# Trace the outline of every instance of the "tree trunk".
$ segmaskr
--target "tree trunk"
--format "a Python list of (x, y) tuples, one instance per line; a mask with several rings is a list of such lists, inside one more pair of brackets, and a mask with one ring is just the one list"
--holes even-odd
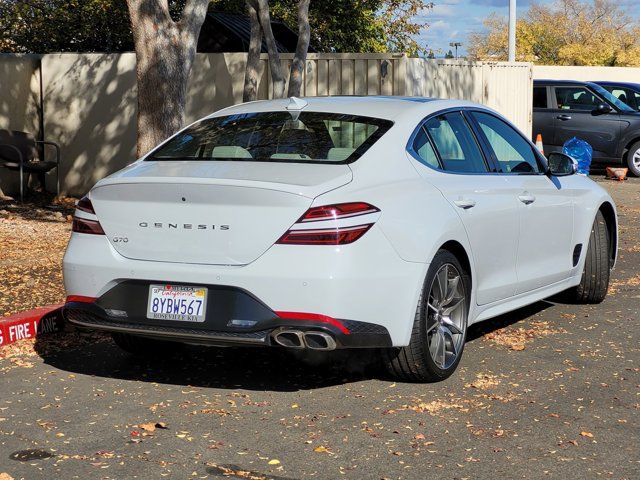
[(310, 41), (309, 8), (310, 0), (299, 0), (298, 5), (298, 38), (295, 55), (291, 66), (288, 91), (288, 97), (296, 96), (300, 96), (304, 70)]
[(274, 36), (272, 30), (268, 2), (267, 0), (250, 0), (253, 1), (258, 13), (258, 17), (262, 28), (269, 55), (269, 64), (271, 71), (273, 90), (273, 98), (283, 98), (285, 90), (285, 80), (279, 54)]
[(257, 99), (258, 81), (258, 71), (260, 63), (260, 59), (262, 44), (262, 28), (258, 17), (257, 6), (252, 0), (247, 0), (246, 5), (251, 27), (250, 39), (245, 76), (243, 94), (243, 102), (253, 101)]
[(184, 118), (188, 81), (195, 56), (197, 40), (206, 12), (209, 0), (187, 0), (180, 21), (176, 22), (170, 18), (167, 0), (127, 0), (132, 26), (136, 55), (136, 66), (138, 97), (138, 131), (137, 156), (140, 157), (181, 128), (184, 123)]

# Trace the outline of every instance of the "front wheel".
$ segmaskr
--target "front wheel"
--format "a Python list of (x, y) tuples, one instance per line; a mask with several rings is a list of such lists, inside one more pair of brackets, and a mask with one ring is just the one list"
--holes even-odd
[(601, 302), (605, 299), (608, 289), (611, 267), (610, 260), (608, 228), (604, 217), (601, 211), (598, 211), (592, 227), (587, 248), (585, 262), (580, 283), (576, 286), (567, 291), (569, 301), (574, 303), (591, 304), (596, 304)]
[(640, 140), (632, 145), (627, 154), (627, 164), (630, 171), (635, 177), (640, 177)]
[(409, 345), (404, 347), (389, 349), (385, 352), (385, 362), (388, 370), (396, 378), (407, 381), (424, 382), (440, 381), (448, 377), (456, 370), (462, 355), (466, 338), (467, 324), (470, 301), (470, 279), (455, 256), (447, 250), (440, 250), (435, 256), (428, 270), (422, 293), (416, 311)]

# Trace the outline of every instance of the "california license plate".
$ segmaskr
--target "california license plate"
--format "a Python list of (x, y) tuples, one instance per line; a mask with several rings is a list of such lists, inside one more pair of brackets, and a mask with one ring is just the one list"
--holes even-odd
[(152, 319), (192, 322), (205, 322), (205, 316), (207, 297), (207, 289), (203, 287), (170, 285), (151, 285), (149, 289), (149, 297), (147, 313), (147, 318)]

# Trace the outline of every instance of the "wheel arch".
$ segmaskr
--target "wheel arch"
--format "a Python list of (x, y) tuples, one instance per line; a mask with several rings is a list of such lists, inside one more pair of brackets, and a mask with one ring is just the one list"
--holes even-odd
[(462, 244), (455, 240), (449, 240), (440, 246), (439, 250), (443, 249), (448, 251), (452, 253), (460, 261), (462, 266), (470, 277), (473, 277), (472, 273), (470, 258)]
[(610, 202), (606, 201), (600, 205), (598, 210), (601, 212), (606, 222), (609, 242), (609, 254), (611, 269), (615, 264), (617, 255), (618, 241), (617, 219), (614, 207)]
[(635, 143), (640, 142), (640, 136), (635, 136), (626, 142), (624, 147), (622, 150), (621, 155), (621, 159), (623, 163), (623, 164), (627, 162), (627, 156), (629, 155), (631, 147), (635, 144)]
[[(472, 265), (472, 259), (470, 255), (462, 244), (455, 240), (449, 240), (442, 244), (438, 250), (446, 250), (452, 253), (458, 260), (469, 277), (471, 285), (471, 290), (470, 295), (471, 305), (475, 305), (475, 278)], [(471, 311), (470, 316), (471, 318)]]

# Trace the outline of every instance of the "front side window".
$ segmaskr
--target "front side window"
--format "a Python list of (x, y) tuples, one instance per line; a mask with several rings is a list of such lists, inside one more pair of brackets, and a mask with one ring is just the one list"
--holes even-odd
[(310, 163), (350, 163), (356, 160), (382, 136), (392, 125), (392, 121), (352, 115), (317, 112), (297, 112), (263, 112), (232, 115), (205, 119), (183, 131), (151, 154), (147, 160), (252, 161)]
[(541, 170), (532, 147), (521, 135), (505, 122), (495, 116), (481, 112), (473, 112), (472, 115), (478, 123), (490, 146), (499, 164), (501, 172), (506, 173), (540, 173)]
[(547, 87), (534, 87), (533, 92), (533, 108), (548, 108), (547, 99)]
[(483, 155), (475, 139), (461, 113), (456, 112), (439, 115), (428, 120), (423, 126), (432, 140), (442, 162), (442, 166), (445, 171), (471, 173), (484, 173), (488, 171)]
[(601, 99), (596, 96), (589, 90), (583, 87), (555, 87), (555, 93), (557, 105), (559, 109), (570, 110), (576, 110), (591, 111), (595, 109), (599, 104), (603, 103)]

